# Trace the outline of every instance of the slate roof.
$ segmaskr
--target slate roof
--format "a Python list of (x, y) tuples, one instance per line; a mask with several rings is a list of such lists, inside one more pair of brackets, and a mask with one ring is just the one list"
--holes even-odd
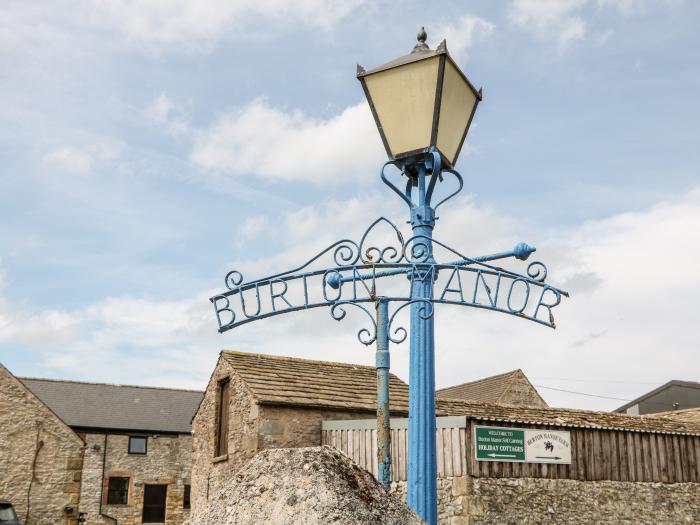
[[(259, 403), (271, 405), (288, 405), (366, 411), (376, 411), (377, 376), (375, 367), (322, 361), (223, 350), (221, 355), (234, 369), (243, 380)], [(392, 412), (408, 414), (408, 385), (390, 373), (390, 408)]]
[(658, 414), (648, 415), (631, 415), (612, 412), (603, 412), (558, 408), (540, 408), (469, 402), (455, 400), (437, 399), (437, 411), (439, 416), (466, 416), (479, 420), (491, 422), (503, 422), (539, 425), (549, 425), (557, 427), (571, 427), (659, 433), (670, 433), (700, 435), (700, 420), (661, 418)]
[[(512, 379), (523, 377), (529, 384), (529, 381), (520, 368), (509, 372), (446, 388), (437, 390), (437, 398), (454, 399), (492, 403), (498, 403), (507, 391)], [(532, 387), (535, 394), (541, 398), (534, 387)], [(542, 400), (545, 405), (547, 403)]]
[(191, 433), (191, 420), (203, 396), (203, 392), (197, 391), (163, 388), (30, 378), (18, 378), (22, 383), (66, 423), (74, 429), (100, 429), (170, 433)]

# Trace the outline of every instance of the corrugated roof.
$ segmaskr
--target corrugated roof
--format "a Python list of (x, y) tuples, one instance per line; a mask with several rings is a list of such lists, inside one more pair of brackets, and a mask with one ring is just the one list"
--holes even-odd
[(191, 420), (203, 396), (203, 392), (197, 391), (127, 385), (108, 384), (33, 378), (17, 378), (66, 423), (73, 428), (123, 430), (140, 430), (152, 432), (164, 432), (187, 433), (191, 431)]
[(672, 419), (668, 417), (660, 417), (656, 414), (652, 415), (631, 415), (612, 412), (602, 412), (557, 408), (538, 408), (479, 403), (442, 399), (438, 399), (437, 404), (438, 415), (449, 416), (461, 415), (485, 421), (502, 422), (570, 427), (623, 430), (658, 433), (674, 433), (700, 435), (700, 421), (692, 421), (688, 419)]
[[(375, 367), (322, 361), (223, 350), (221, 355), (245, 382), (260, 404), (290, 405), (368, 411), (376, 411), (377, 379)], [(390, 406), (392, 412), (408, 413), (408, 385), (390, 373)]]
[(520, 369), (454, 386), (437, 390), (437, 394), (438, 398), (467, 400), (472, 401), (481, 401), (489, 403), (497, 403), (507, 388), (512, 375), (522, 373)]

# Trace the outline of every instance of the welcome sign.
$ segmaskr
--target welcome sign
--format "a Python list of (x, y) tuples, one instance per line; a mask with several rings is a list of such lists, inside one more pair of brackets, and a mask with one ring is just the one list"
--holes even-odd
[(535, 429), (507, 428), (484, 426), (475, 426), (474, 435), (474, 449), (475, 459), (482, 461), (495, 461), (560, 464), (571, 464), (571, 445), (570, 432)]

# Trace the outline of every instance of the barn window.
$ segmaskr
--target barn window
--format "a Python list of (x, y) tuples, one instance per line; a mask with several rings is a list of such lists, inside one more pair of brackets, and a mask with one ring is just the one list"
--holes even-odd
[(215, 456), (219, 457), (227, 454), (228, 436), (229, 398), (230, 400), (230, 382), (228, 378), (219, 382), (218, 395), (218, 406), (216, 422), (216, 451)]
[(190, 509), (191, 505), (190, 500), (191, 489), (191, 485), (189, 484), (185, 484), (184, 486), (183, 503), (183, 508), (186, 509)]
[(110, 477), (108, 483), (108, 493), (107, 504), (128, 504), (129, 477)]
[(129, 454), (136, 454), (145, 455), (147, 452), (147, 437), (141, 436), (130, 436), (129, 439), (128, 450)]

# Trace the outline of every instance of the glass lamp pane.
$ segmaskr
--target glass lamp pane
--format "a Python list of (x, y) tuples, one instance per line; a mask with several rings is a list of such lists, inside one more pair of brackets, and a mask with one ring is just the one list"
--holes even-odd
[(477, 102), (477, 96), (459, 72), (451, 60), (447, 59), (445, 64), (442, 95), (436, 145), (445, 157), (454, 165), (460, 145), (474, 107)]
[(437, 81), (439, 57), (435, 57), (414, 62), (366, 76), (365, 83), (382, 128), (391, 153), (395, 157), (407, 152), (430, 147)]

